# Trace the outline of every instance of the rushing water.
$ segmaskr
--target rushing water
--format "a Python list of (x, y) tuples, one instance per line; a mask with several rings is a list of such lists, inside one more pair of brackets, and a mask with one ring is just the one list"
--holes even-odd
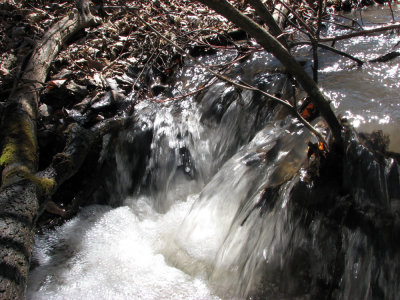
[[(307, 141), (314, 138), (304, 128), (279, 108), (249, 91), (239, 92), (223, 83), (217, 83), (197, 96), (167, 103), (141, 102), (136, 107), (137, 121), (135, 127), (120, 134), (113, 159), (116, 165), (115, 177), (110, 176), (108, 189), (113, 192), (112, 206), (96, 205), (82, 208), (77, 216), (63, 225), (37, 236), (33, 260), (37, 265), (30, 273), (26, 299), (219, 299), (245, 298), (250, 295), (273, 299), (291, 299), (295, 296), (308, 298), (310, 284), (324, 278), (327, 292), (333, 275), (327, 262), (337, 260), (336, 248), (339, 239), (343, 248), (344, 276), (339, 282), (340, 291), (335, 293), (337, 299), (374, 299), (379, 290), (390, 299), (395, 299), (399, 292), (396, 268), (389, 268), (400, 264), (398, 256), (382, 257), (374, 254), (374, 245), (362, 231), (346, 229), (336, 236), (318, 215), (304, 227), (305, 212), (294, 214), (290, 194), (294, 185), (304, 174), (301, 168), (306, 166)], [(331, 97), (336, 110), (361, 129), (380, 129), (391, 135), (392, 150), (399, 150), (400, 142), (396, 133), (400, 126), (398, 58), (392, 61), (353, 68), (350, 61), (322, 51), (320, 83), (325, 93)], [(284, 74), (268, 72), (276, 62), (268, 53), (257, 53), (250, 60), (236, 65), (231, 74), (276, 94), (288, 95), (290, 89)], [(386, 53), (399, 41), (396, 34), (387, 37), (379, 36), (357, 38), (351, 42), (341, 42), (340, 47), (363, 59)], [(208, 82), (209, 77), (202, 69), (185, 66), (171, 95), (176, 96), (195, 90)], [(233, 58), (235, 53), (228, 52), (204, 58), (204, 63), (217, 64)], [(387, 21), (387, 10), (371, 9), (373, 13), (367, 18), (379, 17), (378, 21)], [(394, 163), (387, 161), (385, 175)], [(369, 196), (357, 193), (361, 201)], [(299, 50), (299, 55), (305, 55), (308, 49)], [(371, 293), (372, 282), (376, 287)]]

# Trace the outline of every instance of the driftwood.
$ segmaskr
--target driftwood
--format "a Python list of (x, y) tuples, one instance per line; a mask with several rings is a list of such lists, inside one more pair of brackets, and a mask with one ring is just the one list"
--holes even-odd
[[(74, 151), (69, 152), (71, 143), (66, 147), (65, 155), (56, 156), (53, 162), (53, 169), (58, 171), (37, 174), (38, 162), (38, 151), (36, 131), (36, 123), (38, 112), (39, 93), (47, 76), (51, 63), (68, 40), (83, 28), (95, 25), (96, 19), (91, 15), (87, 1), (77, 1), (77, 9), (52, 26), (35, 48), (29, 60), (20, 77), (16, 79), (15, 89), (11, 94), (3, 113), (1, 136), (1, 151), (0, 164), (2, 172), (1, 176), (2, 184), (0, 192), (0, 299), (23, 299), (28, 274), (33, 243), (35, 223), (44, 199), (55, 190), (60, 182), (75, 172), (80, 165), (92, 139), (85, 140), (83, 144)], [(60, 176), (60, 168), (67, 169), (66, 175)], [(74, 154), (79, 154), (80, 158), (74, 158)]]

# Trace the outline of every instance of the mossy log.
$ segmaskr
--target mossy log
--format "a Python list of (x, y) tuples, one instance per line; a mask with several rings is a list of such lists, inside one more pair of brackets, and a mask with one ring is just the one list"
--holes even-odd
[(33, 230), (37, 218), (44, 210), (47, 202), (63, 183), (77, 173), (84, 161), (92, 145), (98, 141), (106, 134), (118, 131), (131, 125), (134, 119), (130, 117), (105, 120), (90, 129), (86, 129), (76, 124), (71, 124), (66, 132), (68, 136), (67, 143), (63, 151), (54, 156), (51, 164), (44, 170), (33, 174), (25, 167), (14, 168), (14, 171), (19, 180), (2, 188), (0, 192), (0, 299), (22, 299), (28, 273), (34, 234)]
[[(38, 112), (39, 93), (47, 77), (50, 65), (66, 42), (83, 28), (94, 25), (96, 21), (90, 12), (88, 1), (77, 1), (77, 8), (69, 15), (65, 17), (52, 26), (35, 48), (20, 77), (16, 79), (15, 89), (11, 94), (4, 109), (1, 127), (1, 148), (0, 161), (2, 186), (0, 192), (0, 299), (23, 299), (33, 244), (35, 222), (40, 211), (42, 200), (52, 193), (57, 186), (57, 179), (36, 174), (38, 166), (38, 149), (36, 131), (36, 123)], [(79, 163), (73, 167), (79, 167)]]
[(95, 18), (91, 15), (87, 1), (80, 1), (80, 6), (67, 16), (52, 26), (35, 48), (23, 72), (20, 77), (16, 79), (16, 88), (7, 101), (7, 105), (3, 113), (2, 126), (2, 142), (1, 149), (0, 164), (2, 171), (2, 186), (13, 183), (15, 179), (12, 175), (13, 169), (22, 166), (26, 167), (30, 172), (36, 172), (38, 160), (37, 149), (36, 124), (38, 113), (39, 91), (43, 88), (51, 63), (68, 40), (82, 29), (95, 24)]

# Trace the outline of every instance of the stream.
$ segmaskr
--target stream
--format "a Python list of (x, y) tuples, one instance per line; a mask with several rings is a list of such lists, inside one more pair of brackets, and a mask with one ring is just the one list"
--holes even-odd
[[(172, 101), (141, 101), (136, 106), (134, 127), (119, 133), (118, 139), (105, 136), (101, 160), (110, 161), (115, 165), (115, 172), (109, 176), (103, 189), (110, 195), (108, 205), (92, 205), (82, 208), (77, 216), (60, 226), (36, 235), (33, 257), (35, 267), (30, 271), (26, 299), (318, 299), (315, 294), (338, 299), (400, 299), (400, 260), (398, 252), (381, 253), (370, 236), (359, 228), (342, 228), (340, 232), (319, 215), (309, 215), (294, 204), (292, 188), (306, 176), (308, 141), (316, 142), (315, 137), (281, 107), (264, 99), (261, 95), (250, 91), (240, 91), (220, 81), (195, 95)], [(400, 82), (399, 57), (387, 62), (369, 63), (357, 68), (350, 60), (320, 49), (320, 86), (325, 94), (330, 97), (337, 113), (346, 118), (359, 131), (381, 130), (390, 136), (390, 151), (400, 152)], [(228, 76), (248, 82), (272, 94), (291, 97), (291, 86), (285, 75), (275, 71), (280, 64), (269, 53), (257, 52), (250, 59), (234, 65)], [(400, 201), (390, 196), (395, 193), (384, 183), (398, 166), (389, 158), (380, 166), (370, 161), (352, 168), (355, 194), (358, 201), (379, 201), (400, 211)], [(400, 40), (397, 33), (384, 33), (337, 42), (336, 47), (363, 60), (369, 60), (390, 52)], [(177, 75), (175, 87), (157, 98), (163, 99), (189, 93), (209, 83), (211, 75), (187, 62)], [(371, 7), (353, 15), (367, 28), (392, 21), (387, 7)], [(221, 64), (236, 58), (236, 51), (226, 50), (200, 59), (207, 65)], [(310, 48), (304, 46), (297, 49), (296, 56), (308, 61), (304, 67), (311, 73)], [(372, 187), (365, 170), (374, 178), (382, 178), (381, 193)], [(328, 24), (325, 35), (340, 34), (342, 30)], [(312, 123), (324, 133), (325, 127), (319, 118)], [(338, 260), (342, 261), (340, 274), (331, 268)], [(395, 8), (395, 16), (399, 16), (400, 5)], [(362, 149), (355, 147), (357, 153), (364, 153)]]

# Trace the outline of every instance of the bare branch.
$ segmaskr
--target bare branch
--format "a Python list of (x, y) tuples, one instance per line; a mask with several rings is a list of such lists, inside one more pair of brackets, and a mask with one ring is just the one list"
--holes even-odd
[[(344, 52), (337, 49), (321, 43), (318, 43), (318, 47), (325, 49), (342, 56), (350, 59), (356, 62), (360, 66), (364, 64), (365, 63), (361, 60), (349, 54)], [(312, 45), (312, 42), (309, 42), (305, 41), (303, 42), (298, 42), (291, 44), (291, 47), (293, 47), (301, 45)]]
[(329, 102), (322, 93), (315, 82), (310, 77), (301, 66), (280, 42), (268, 32), (252, 20), (233, 7), (230, 3), (225, 0), (200, 0), (198, 1), (206, 5), (225, 17), (237, 26), (243, 29), (256, 39), (259, 44), (266, 50), (271, 53), (285, 66), (289, 73), (293, 75), (303, 88), (309, 95), (319, 110), (331, 129), (334, 138), (339, 144), (342, 139), (341, 133), (342, 127), (332, 109)]
[(393, 24), (365, 30), (351, 33), (339, 36), (332, 36), (321, 38), (320, 38), (319, 42), (333, 42), (341, 40), (353, 38), (354, 37), (363, 36), (376, 33), (400, 28), (400, 23), (398, 22), (394, 24)]
[(400, 52), (394, 51), (393, 51), (374, 59), (368, 61), (373, 63), (378, 62), (385, 62), (393, 59), (399, 56), (400, 56)]
[(286, 45), (286, 42), (284, 36), (282, 36), (282, 32), (283, 33), (281, 29), (268, 9), (260, 0), (248, 0), (247, 2), (254, 8), (259, 16), (265, 21), (269, 28), (272, 34), (273, 35), (278, 38), (279, 41)]

